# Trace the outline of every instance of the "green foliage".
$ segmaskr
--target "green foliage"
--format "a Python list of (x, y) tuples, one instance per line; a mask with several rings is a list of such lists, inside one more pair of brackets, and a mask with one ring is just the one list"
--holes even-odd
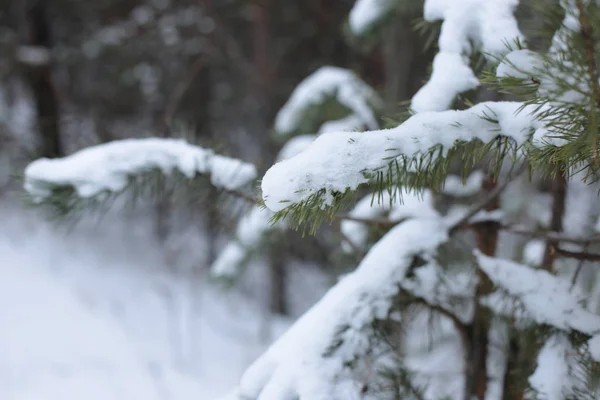
[[(400, 154), (401, 149), (388, 149), (390, 155), (387, 159), (387, 165), (371, 173), (363, 172), (369, 180), (367, 184), (375, 193), (381, 194), (387, 192), (390, 196), (390, 203), (401, 201), (402, 192), (399, 188), (409, 191), (420, 191), (427, 187), (438, 190), (443, 187), (450, 168), (455, 162), (459, 162), (462, 167), (462, 178), (466, 178), (476, 164), (486, 161), (490, 174), (494, 177), (498, 176), (502, 167), (507, 160), (511, 161), (511, 170), (519, 158), (520, 147), (510, 138), (499, 135), (496, 139), (486, 143), (479, 140), (468, 141), (458, 141), (449, 149), (445, 149), (440, 145), (433, 146), (427, 152), (411, 155)], [(315, 232), (319, 225), (325, 220), (331, 220), (339, 211), (349, 205), (354, 198), (354, 191), (349, 189), (344, 192), (337, 192), (332, 194), (332, 200), (327, 203), (326, 199), (330, 196), (324, 188), (303, 201), (289, 206), (274, 214), (273, 221), (285, 218), (292, 227), (308, 228), (310, 232)], [(489, 121), (498, 123), (492, 114), (486, 114), (481, 117)]]

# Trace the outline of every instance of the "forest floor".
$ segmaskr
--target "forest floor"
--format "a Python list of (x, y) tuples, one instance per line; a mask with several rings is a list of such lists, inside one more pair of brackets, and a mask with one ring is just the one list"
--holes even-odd
[(136, 230), (105, 224), (94, 230), (78, 228), (68, 232), (27, 211), (9, 206), (0, 206), (0, 354), (0, 398), (4, 400), (132, 400), (212, 400), (233, 388), (243, 371), (281, 330), (286, 323), (274, 322), (258, 305), (236, 293), (220, 291), (202, 277), (168, 268), (160, 251), (152, 243), (143, 226)]

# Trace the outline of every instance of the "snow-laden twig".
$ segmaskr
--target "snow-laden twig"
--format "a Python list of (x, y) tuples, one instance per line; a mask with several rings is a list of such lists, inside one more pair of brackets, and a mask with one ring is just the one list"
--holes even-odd
[(324, 207), (333, 203), (333, 193), (356, 189), (361, 184), (371, 181), (378, 171), (383, 171), (396, 160), (400, 163), (400, 168), (415, 168), (414, 165), (403, 165), (403, 158), (416, 162), (423, 157), (429, 157), (428, 152), (434, 151), (427, 160), (434, 163), (457, 144), (478, 140), (486, 144), (504, 135), (519, 145), (526, 143), (534, 130), (544, 127), (536, 118), (533, 109), (516, 102), (484, 102), (464, 111), (425, 112), (417, 114), (398, 127), (391, 129), (362, 132), (334, 132), (321, 135), (303, 152), (270, 168), (265, 175), (262, 182), (263, 197), (268, 208), (278, 211), (322, 193)]
[(256, 180), (257, 172), (254, 165), (235, 159), (216, 154), (211, 150), (202, 148), (177, 139), (148, 138), (119, 140), (87, 148), (64, 158), (52, 159), (43, 158), (30, 163), (25, 171), (24, 187), (34, 200), (40, 202), (52, 195), (55, 190), (71, 188), (82, 198), (89, 198), (109, 192), (116, 193), (124, 190), (132, 177), (154, 170), (159, 170), (166, 175), (176, 171), (190, 179), (201, 174), (209, 175), (212, 184), (219, 188), (235, 191)]
[[(600, 316), (592, 313), (581, 305), (581, 294), (571, 290), (570, 282), (545, 270), (536, 269), (508, 260), (486, 256), (476, 251), (477, 264), (497, 287), (519, 302), (522, 306), (527, 319), (540, 324), (546, 324), (558, 329), (568, 332), (572, 330), (589, 335), (594, 335), (600, 333)], [(506, 311), (501, 305), (504, 295), (497, 292), (485, 298), (484, 302), (493, 308), (498, 308), (498, 313), (513, 312), (512, 308)]]
[(380, 240), (366, 256), (355, 272), (348, 275), (334, 287), (260, 358), (255, 362), (243, 376), (238, 398), (280, 400), (294, 398), (316, 400), (345, 400), (359, 395), (361, 389), (356, 383), (352, 366), (374, 348), (372, 322), (386, 317), (399, 290), (398, 284), (404, 279), (414, 261), (414, 256), (421, 255), (427, 258), (439, 245), (447, 240), (446, 228), (440, 218), (418, 218), (406, 222), (394, 228)]

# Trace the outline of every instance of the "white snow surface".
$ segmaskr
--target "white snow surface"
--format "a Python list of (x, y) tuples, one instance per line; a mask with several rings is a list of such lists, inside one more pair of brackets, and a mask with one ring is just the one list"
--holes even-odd
[(592, 357), (595, 361), (600, 362), (600, 334), (593, 336), (588, 342), (589, 350)]
[(372, 322), (376, 319), (385, 318), (390, 311), (392, 299), (398, 291), (398, 284), (405, 278), (414, 256), (432, 254), (440, 244), (447, 240), (447, 228), (440, 218), (417, 218), (398, 225), (391, 230), (374, 246), (354, 272), (347, 275), (301, 318), (264, 354), (247, 370), (243, 377), (237, 393), (232, 395), (231, 399), (258, 400), (338, 400), (359, 399), (361, 388), (351, 370), (343, 364), (358, 357), (360, 361), (372, 347), (370, 340)]
[(227, 189), (239, 189), (256, 179), (257, 173), (255, 166), (239, 160), (215, 154), (213, 151), (189, 144), (185, 140), (165, 138), (148, 138), (144, 139), (124, 139), (86, 148), (64, 158), (51, 159), (43, 158), (30, 163), (25, 171), (25, 188), (35, 199), (42, 200), (50, 195), (55, 187), (72, 186), (80, 197), (91, 197), (106, 192), (119, 192), (127, 186), (130, 177), (157, 168), (167, 175), (176, 169), (187, 177), (192, 178), (198, 174), (209, 174), (211, 181), (215, 186)]
[(541, 265), (543, 261), (544, 256), (546, 247), (546, 242), (543, 240), (535, 239), (527, 242), (523, 250), (523, 259), (528, 265), (536, 267)]
[[(600, 316), (590, 312), (581, 305), (582, 296), (575, 288), (571, 289), (570, 282), (558, 276), (553, 275), (546, 271), (532, 268), (512, 261), (485, 256), (478, 251), (475, 251), (479, 267), (483, 270), (496, 286), (521, 303), (528, 318), (539, 324), (546, 324), (565, 331), (575, 330), (585, 334), (592, 335), (600, 333)], [(492, 295), (484, 301), (492, 307), (497, 306), (498, 297)]]
[(392, 8), (394, 4), (394, 0), (357, 0), (352, 9), (349, 16), (349, 24), (352, 31), (355, 35), (362, 35), (372, 26), (380, 21)]
[(24, 211), (0, 204), (3, 223), (0, 232), (0, 324), (3, 328), (0, 333), (0, 399), (5, 400), (187, 400), (210, 399), (223, 394), (236, 383), (244, 369), (265, 347), (260, 331), (264, 331), (264, 317), (255, 304), (234, 294), (221, 294), (196, 277), (192, 286), (189, 274), (171, 272), (148, 235), (148, 226), (131, 223), (126, 229), (106, 224), (98, 231), (82, 227), (69, 234), (52, 228)]
[(287, 102), (277, 114), (275, 122), (275, 130), (282, 135), (290, 134), (298, 129), (305, 117), (306, 111), (311, 107), (320, 105), (329, 97), (335, 97), (337, 101), (349, 109), (370, 129), (377, 129), (378, 125), (372, 106), (380, 107), (381, 101), (376, 92), (352, 71), (338, 67), (326, 66), (319, 69), (303, 81), (297, 86)]
[(571, 344), (565, 334), (557, 334), (547, 340), (538, 355), (537, 362), (537, 366), (533, 375), (528, 379), (531, 386), (543, 399), (552, 400), (563, 400), (566, 395), (574, 395), (573, 390), (575, 381), (572, 375), (572, 371), (576, 366), (576, 350)]
[[(446, 151), (458, 141), (469, 141), (477, 139), (487, 143), (502, 134), (511, 138), (519, 145), (528, 140), (533, 129), (541, 129), (542, 123), (533, 116), (533, 108), (526, 107), (521, 111), (522, 104), (515, 102), (484, 102), (464, 111), (425, 112), (417, 114), (396, 128), (363, 132), (332, 132), (321, 135), (303, 152), (296, 156), (278, 163), (269, 169), (262, 180), (263, 199), (268, 208), (274, 211), (278, 211), (290, 205), (304, 201), (321, 190), (326, 189), (323, 206), (329, 205), (333, 199), (332, 192), (343, 192), (347, 189), (355, 189), (361, 184), (368, 182), (375, 172), (386, 167), (390, 162), (390, 157), (399, 155), (416, 156), (423, 154), (436, 145), (441, 145)], [(483, 118), (484, 114), (498, 119), (498, 125)]]

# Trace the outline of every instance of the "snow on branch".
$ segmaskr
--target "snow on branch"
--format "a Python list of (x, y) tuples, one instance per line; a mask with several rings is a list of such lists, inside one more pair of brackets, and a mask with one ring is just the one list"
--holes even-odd
[[(336, 193), (343, 193), (348, 190), (354, 190), (360, 185), (374, 180), (378, 174), (384, 174), (386, 178), (398, 179), (397, 172), (434, 169), (437, 164), (443, 162), (449, 151), (467, 143), (478, 141), (487, 144), (502, 136), (509, 138), (519, 147), (528, 141), (533, 131), (543, 127), (542, 122), (536, 119), (533, 108), (514, 102), (485, 102), (463, 111), (425, 112), (417, 114), (396, 128), (363, 132), (334, 132), (321, 135), (303, 152), (296, 156), (276, 164), (268, 170), (262, 181), (263, 197), (268, 208), (274, 211), (280, 211), (290, 206), (313, 200), (322, 208), (326, 208), (334, 203)], [(406, 182), (395, 182), (404, 187)]]
[(458, 94), (475, 88), (480, 84), (469, 64), (473, 45), (477, 46), (480, 51), (497, 57), (508, 51), (508, 45), (518, 40), (522, 43), (523, 37), (518, 28), (517, 21), (513, 14), (519, 0), (456, 0), (452, 1), (438, 0), (426, 0), (424, 8), (425, 20), (430, 21), (443, 20), (440, 36), (438, 42), (439, 52), (434, 58), (432, 75), (428, 83), (422, 87), (412, 99), (411, 107), (415, 112), (432, 111), (440, 111), (448, 109)]
[(363, 35), (384, 18), (387, 16), (394, 6), (395, 0), (357, 0), (352, 9), (349, 16), (349, 23), (351, 31), (356, 35)]
[(403, 223), (390, 230), (369, 252), (356, 270), (345, 277), (287, 331), (271, 348), (248, 369), (244, 375), (237, 395), (239, 399), (255, 400), (259, 399), (278, 400), (296, 399), (303, 400), (343, 400), (359, 397), (362, 387), (356, 380), (357, 365), (369, 354), (377, 354), (373, 324), (377, 319), (385, 319), (391, 311), (394, 298), (398, 295), (400, 283), (412, 267), (418, 255), (426, 261), (431, 259), (438, 246), (448, 240), (447, 227), (440, 218), (417, 218)]
[[(510, 261), (486, 256), (476, 251), (477, 262), (479, 266), (499, 289), (518, 301), (523, 308), (525, 320), (532, 320), (538, 324), (545, 324), (567, 332), (572, 330), (589, 335), (600, 333), (600, 316), (592, 313), (582, 306), (582, 298), (572, 289), (569, 282), (544, 270), (536, 269)], [(513, 310), (502, 305), (504, 294), (496, 292), (485, 299), (485, 303), (501, 313), (507, 312), (511, 316)]]
[(287, 102), (276, 117), (275, 130), (282, 135), (290, 134), (298, 130), (305, 121), (307, 115), (313, 107), (320, 106), (329, 98), (334, 98), (341, 104), (349, 109), (365, 125), (370, 129), (376, 129), (378, 125), (373, 109), (381, 107), (381, 101), (375, 91), (350, 70), (337, 67), (327, 66), (319, 69), (298, 85)]
[(550, 400), (561, 400), (574, 395), (574, 390), (577, 384), (576, 380), (572, 374), (577, 367), (577, 351), (564, 333), (560, 333), (553, 336), (545, 342), (537, 357), (537, 366), (533, 375), (529, 377), (529, 382), (531, 386), (542, 398)]
[(215, 154), (212, 150), (202, 148), (177, 139), (148, 138), (119, 140), (87, 148), (63, 158), (51, 159), (42, 158), (29, 164), (25, 171), (24, 188), (38, 203), (53, 195), (56, 190), (71, 188), (80, 198), (90, 198), (106, 193), (123, 191), (127, 186), (131, 178), (157, 169), (165, 175), (176, 171), (190, 179), (200, 174), (208, 174), (213, 185), (228, 190), (237, 190), (254, 181), (258, 175), (254, 165), (235, 159)]

